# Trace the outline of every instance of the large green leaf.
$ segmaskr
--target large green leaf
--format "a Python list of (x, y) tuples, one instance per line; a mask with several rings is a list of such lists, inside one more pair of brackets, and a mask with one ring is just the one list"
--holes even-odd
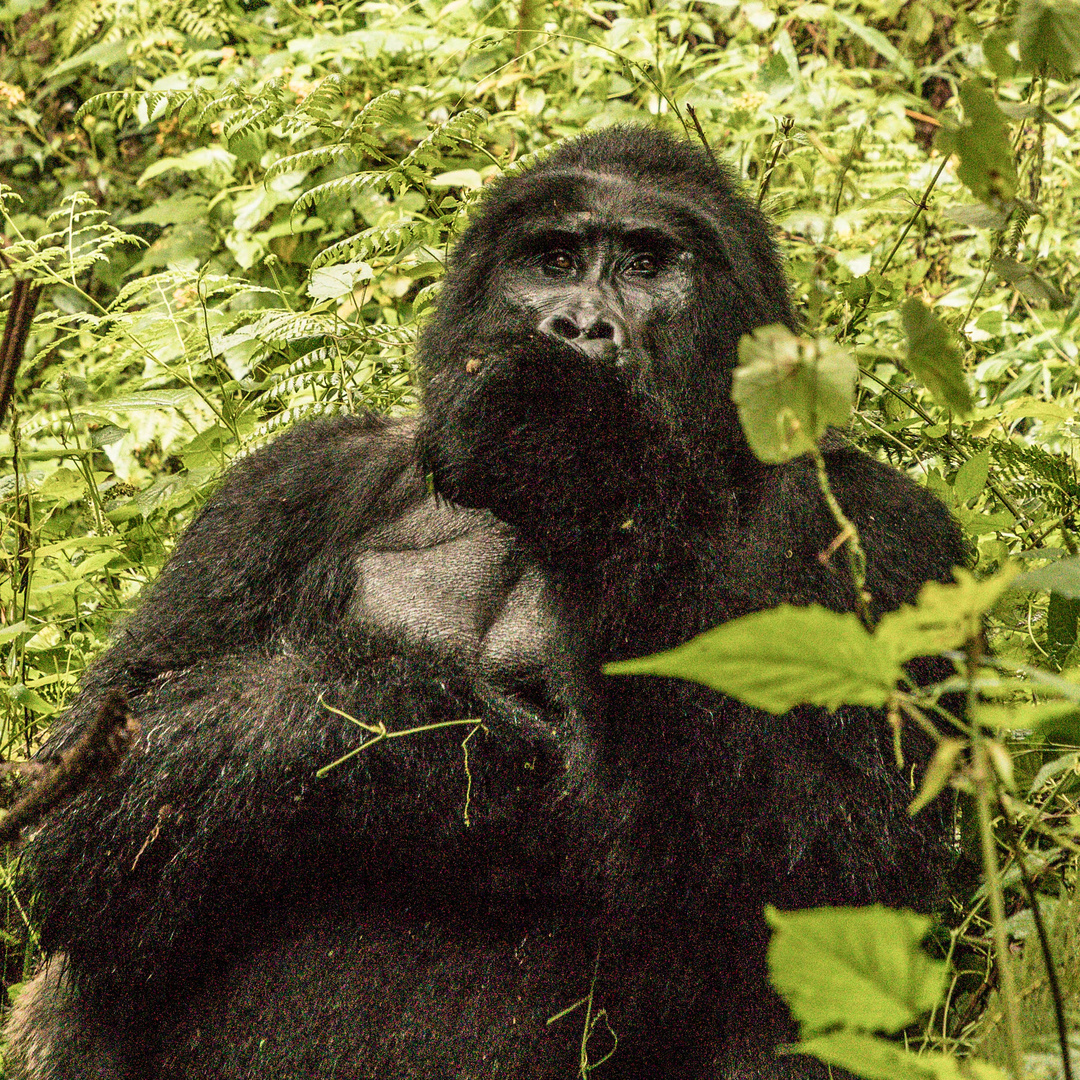
[(974, 403), (963, 373), (963, 356), (952, 334), (930, 309), (919, 299), (908, 299), (901, 309), (904, 330), (908, 340), (907, 365), (930, 391), (941, 406), (962, 414), (970, 413)]
[(817, 605), (798, 607), (786, 605), (743, 617), (709, 631), (672, 650), (637, 659), (608, 664), (603, 670), (609, 674), (643, 674), (673, 676), (698, 682), (778, 715), (800, 704), (817, 704), (833, 709), (843, 704), (883, 705), (903, 672), (898, 662), (872, 638), (854, 614), (838, 614)]
[(732, 397), (738, 408), (739, 418), (751, 449), (760, 460), (776, 464), (811, 450), (829, 426), (844, 426), (850, 419), (857, 366), (848, 352), (827, 339), (810, 340), (796, 336), (783, 325), (762, 327), (739, 340), (738, 365), (733, 375)]
[(930, 919), (914, 913), (876, 905), (862, 908), (821, 908), (785, 913), (768, 906), (765, 917), (774, 932), (768, 950), (769, 976), (801, 1025), (803, 1037), (840, 1026), (866, 1031), (894, 1033), (909, 1025), (938, 1002), (944, 986), (948, 965), (930, 958), (920, 945), (930, 926)]

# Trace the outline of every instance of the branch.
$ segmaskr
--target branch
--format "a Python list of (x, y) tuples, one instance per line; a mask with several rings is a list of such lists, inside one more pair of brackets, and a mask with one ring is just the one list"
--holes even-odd
[(106, 697), (92, 722), (76, 743), (50, 760), (8, 763), (5, 771), (18, 772), (31, 778), (31, 789), (13, 805), (0, 822), (0, 844), (18, 840), (22, 829), (33, 824), (66, 801), (100, 780), (112, 775), (138, 736), (140, 724), (128, 713), (126, 697), (120, 691), (112, 691)]

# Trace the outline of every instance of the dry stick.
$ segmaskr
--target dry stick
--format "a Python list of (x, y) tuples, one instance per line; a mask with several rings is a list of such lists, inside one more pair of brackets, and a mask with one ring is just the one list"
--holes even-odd
[(115, 689), (106, 696), (92, 722), (73, 747), (60, 753), (54, 763), (45, 763), (46, 771), (26, 795), (17, 802), (0, 822), (0, 843), (18, 840), (22, 829), (37, 822), (40, 818), (97, 780), (112, 773), (130, 748), (139, 730), (138, 722), (128, 714), (126, 696)]
[(1048, 936), (1039, 903), (1036, 896), (1032, 879), (1021, 851), (1014, 824), (1003, 799), (999, 791), (998, 796), (998, 807), (1002, 817), (1009, 846), (1017, 865), (1027, 898), (1030, 905), (1046, 969), (1051, 997), (1054, 1005), (1055, 1019), (1062, 1062), (1064, 1080), (1074, 1080), (1062, 994)]
[(719, 164), (704, 132), (698, 118), (695, 106), (687, 102), (685, 108), (690, 117), (694, 127), (703, 146), (712, 164), (717, 171), (721, 171)]
[(0, 422), (6, 412), (14, 392), (16, 374), (22, 361), (31, 325), (43, 286), (31, 283), (23, 279), (16, 279), (13, 283), (8, 314), (0, 347)]

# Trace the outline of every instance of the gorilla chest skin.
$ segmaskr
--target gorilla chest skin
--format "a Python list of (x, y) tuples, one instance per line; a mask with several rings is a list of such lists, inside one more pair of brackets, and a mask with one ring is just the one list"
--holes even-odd
[(418, 484), (417, 497), (397, 519), (380, 525), (362, 538), (362, 551), (356, 560), (357, 582), (351, 605), (351, 617), (367, 628), (462, 661), (477, 673), (506, 686), (536, 682), (551, 659), (558, 632), (556, 598), (541, 569), (521, 552), (513, 531), (485, 511), (471, 510), (437, 498)]
[[(489, 190), (454, 253), (436, 314), (420, 339), (424, 402), (417, 421), (354, 417), (303, 424), (232, 468), (56, 729), (50, 750), (70, 744), (110, 694), (123, 692), (146, 737), (118, 771), (49, 818), (27, 844), (25, 887), (42, 897), (41, 944), (50, 959), (13, 1011), (5, 1064), (13, 1080), (564, 1079), (578, 1074), (583, 1055), (611, 1080), (799, 1080), (822, 1075), (812, 1063), (773, 1052), (794, 1033), (765, 976), (763, 906), (879, 902), (929, 907), (948, 854), (941, 815), (908, 816), (908, 779), (894, 767), (891, 732), (872, 709), (799, 709), (777, 718), (674, 679), (604, 679), (602, 663), (670, 647), (719, 622), (782, 602), (853, 608), (845, 559), (824, 557), (837, 533), (809, 464), (763, 467), (746, 451), (728, 396), (738, 337), (765, 323), (796, 324), (765, 220), (705, 154), (648, 128), (616, 128), (575, 140)], [(945, 508), (904, 476), (832, 441), (824, 452), (833, 493), (860, 531), (876, 613), (913, 599), (925, 579), (947, 580), (964, 553)], [(927, 749), (906, 736), (907, 761), (919, 766)]]

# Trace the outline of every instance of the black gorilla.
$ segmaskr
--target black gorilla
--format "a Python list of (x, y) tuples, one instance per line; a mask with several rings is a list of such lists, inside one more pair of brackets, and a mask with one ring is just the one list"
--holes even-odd
[[(611, 1054), (595, 1074), (617, 1078), (816, 1077), (814, 1063), (773, 1053), (792, 1030), (765, 977), (762, 907), (871, 902), (927, 906), (946, 856), (941, 816), (907, 816), (910, 777), (897, 770), (884, 718), (871, 710), (799, 709), (777, 719), (681, 680), (603, 678), (600, 664), (670, 646), (723, 621), (785, 601), (850, 610), (853, 592), (845, 560), (820, 558), (837, 533), (808, 463), (764, 467), (747, 452), (728, 397), (737, 339), (760, 324), (795, 322), (766, 221), (701, 151), (651, 129), (626, 126), (579, 138), (490, 189), (455, 252), (441, 300), (420, 344), (426, 402), (419, 419), (388, 420), (369, 415), (303, 425), (233, 469), (108, 653), (93, 667), (51, 747), (68, 745), (113, 689), (127, 694), (145, 737), (118, 772), (47, 820), (27, 844), (28, 883), (40, 896), (46, 967), (20, 1000), (9, 1028), (9, 1075), (18, 1078), (512, 1078), (566, 1080)], [(963, 555), (954, 524), (936, 499), (901, 475), (836, 442), (825, 455), (836, 496), (862, 533), (875, 612), (910, 601), (924, 579), (946, 580)], [(315, 776), (372, 735), (350, 718), (395, 731), (471, 720), (386, 740)]]

